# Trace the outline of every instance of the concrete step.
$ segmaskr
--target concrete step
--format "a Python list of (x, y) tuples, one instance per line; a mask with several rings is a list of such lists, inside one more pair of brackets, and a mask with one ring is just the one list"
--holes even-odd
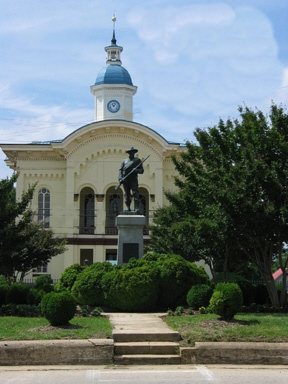
[(179, 351), (179, 343), (175, 342), (151, 342), (130, 342), (129, 343), (121, 342), (114, 343), (114, 355), (135, 355), (139, 354), (170, 355), (177, 354)]
[(142, 331), (136, 332), (132, 332), (130, 333), (126, 331), (115, 331), (114, 330), (113, 335), (114, 342), (142, 342), (146, 341), (165, 342), (176, 342), (180, 340), (180, 335), (179, 333), (175, 331), (165, 332), (154, 332), (148, 331), (140, 332)]
[(155, 355), (140, 354), (136, 355), (122, 355), (114, 356), (114, 363), (117, 365), (149, 365), (164, 364), (169, 365), (167, 364), (176, 365), (181, 364), (181, 359), (179, 355)]

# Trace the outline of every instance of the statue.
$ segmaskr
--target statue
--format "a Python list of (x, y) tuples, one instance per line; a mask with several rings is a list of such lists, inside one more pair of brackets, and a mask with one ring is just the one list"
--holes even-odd
[(134, 210), (139, 214), (139, 203), (138, 180), (138, 174), (143, 174), (144, 172), (143, 163), (150, 155), (142, 161), (138, 158), (135, 158), (135, 154), (139, 151), (133, 147), (125, 152), (129, 154), (129, 158), (124, 159), (121, 164), (119, 171), (118, 178), (119, 184), (115, 188), (116, 190), (123, 184), (125, 196), (125, 202), (128, 211), (131, 211), (131, 190), (134, 200)]

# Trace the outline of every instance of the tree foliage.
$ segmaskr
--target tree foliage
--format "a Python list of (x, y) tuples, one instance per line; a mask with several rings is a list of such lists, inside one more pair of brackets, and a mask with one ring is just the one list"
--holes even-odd
[(33, 222), (33, 212), (29, 208), (29, 204), (33, 196), (35, 185), (28, 187), (27, 191), (23, 193), (19, 201), (16, 201), (14, 184), (17, 182), (18, 174), (13, 174), (10, 179), (6, 179), (0, 180), (0, 203), (1, 207), (0, 216), (0, 274), (4, 275), (10, 284), (18, 279), (22, 280), (31, 270), (49, 262), (52, 257), (64, 252), (65, 246), (63, 239), (55, 237), (52, 231), (45, 229), (40, 225)]
[[(283, 107), (272, 104), (269, 116), (265, 116), (261, 111), (255, 111), (247, 107), (239, 107), (240, 119), (219, 120), (218, 125), (205, 129), (197, 129), (195, 134), (198, 144), (186, 142), (187, 151), (179, 156), (174, 156), (173, 161), (179, 174), (174, 183), (179, 189), (177, 193), (165, 192), (171, 205), (156, 212), (152, 236), (151, 248), (156, 251), (162, 250), (172, 252), (176, 248), (180, 254), (192, 260), (203, 258), (211, 267), (220, 261), (226, 271), (228, 263), (241, 264), (251, 262), (257, 266), (267, 287), (271, 301), (274, 306), (283, 305), (286, 301), (286, 276), (287, 258), (283, 258), (283, 250), (288, 242), (288, 115)], [(276, 287), (272, 275), (272, 263), (276, 257), (283, 272), (283, 282), (281, 299), (279, 300)]]

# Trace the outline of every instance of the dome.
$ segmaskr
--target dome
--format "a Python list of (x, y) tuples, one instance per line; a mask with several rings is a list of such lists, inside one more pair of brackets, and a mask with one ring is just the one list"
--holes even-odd
[(128, 85), (133, 86), (133, 84), (130, 75), (126, 69), (120, 65), (109, 65), (105, 67), (98, 73), (98, 75), (96, 79), (95, 85), (106, 84), (124, 84)]

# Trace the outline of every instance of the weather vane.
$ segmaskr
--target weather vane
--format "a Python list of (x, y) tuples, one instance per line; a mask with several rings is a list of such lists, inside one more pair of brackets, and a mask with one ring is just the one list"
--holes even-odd
[(115, 24), (116, 20), (115, 11), (114, 11), (112, 19), (113, 23), (113, 29), (115, 32)]

